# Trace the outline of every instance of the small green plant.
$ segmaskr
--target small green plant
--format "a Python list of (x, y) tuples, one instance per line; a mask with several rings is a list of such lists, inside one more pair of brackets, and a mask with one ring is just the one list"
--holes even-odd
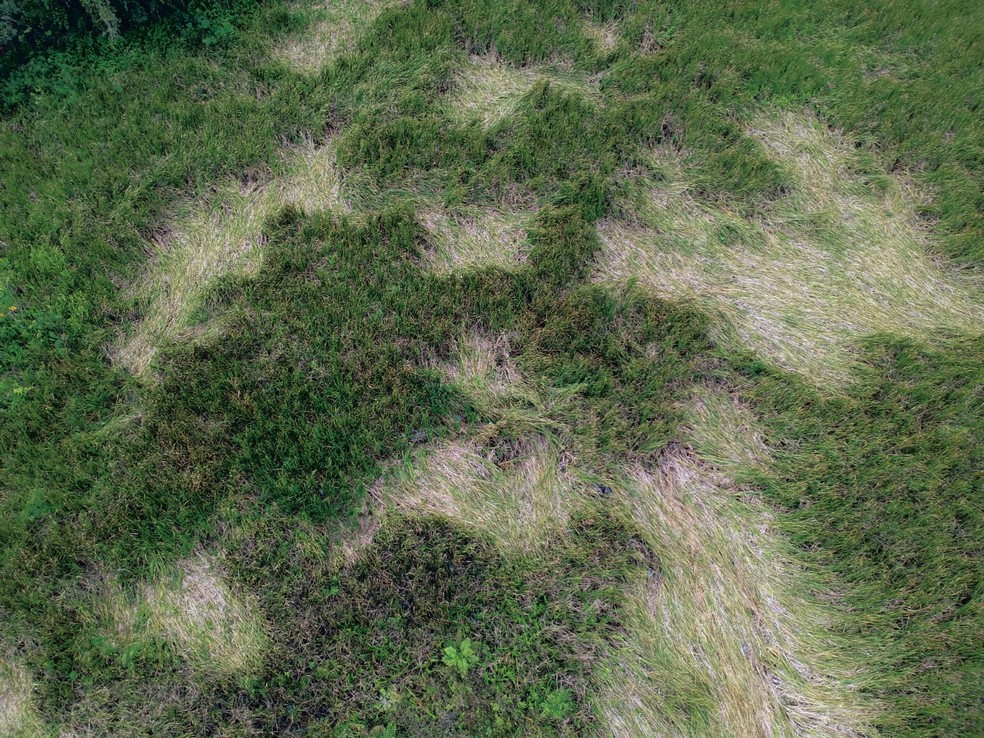
[(572, 714), (574, 707), (571, 691), (563, 688), (559, 688), (552, 691), (545, 699), (542, 706), (542, 712), (543, 716), (557, 720), (563, 720)]
[(464, 638), (457, 646), (453, 645), (447, 646), (443, 652), (443, 663), (448, 666), (457, 669), (462, 678), (466, 676), (470, 667), (475, 665), (480, 661), (477, 652), (470, 639)]

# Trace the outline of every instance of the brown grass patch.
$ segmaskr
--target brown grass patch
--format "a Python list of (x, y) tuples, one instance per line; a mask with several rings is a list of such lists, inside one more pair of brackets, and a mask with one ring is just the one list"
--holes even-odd
[(330, 211), (348, 214), (352, 209), (343, 192), (343, 176), (337, 162), (336, 150), (332, 140), (319, 145), (310, 138), (303, 138), (301, 142), (287, 149), (284, 156), (288, 171), (286, 176), (274, 181), (274, 197), (276, 206), (292, 205), (307, 213)]
[(160, 633), (179, 649), (188, 661), (208, 671), (219, 673), (245, 673), (256, 667), (265, 650), (266, 638), (262, 624), (255, 609), (234, 593), (223, 580), (214, 561), (202, 555), (179, 562), (176, 570), (145, 591), (145, 605), (149, 611), (148, 627)]
[(485, 128), (490, 128), (511, 115), (522, 99), (538, 82), (543, 81), (570, 93), (581, 95), (588, 99), (599, 99), (598, 78), (586, 78), (563, 65), (545, 65), (518, 67), (508, 65), (495, 55), (478, 56), (473, 55), (456, 80), (456, 92), (450, 100), (450, 114), (462, 124), (478, 122)]
[[(499, 449), (485, 449), (474, 443), (450, 442), (418, 455), (411, 467), (402, 469), (373, 490), (377, 502), (376, 517), (393, 509), (401, 514), (434, 515), (450, 519), (466, 528), (491, 537), (504, 551), (528, 554), (534, 552), (554, 535), (565, 530), (567, 519), (578, 499), (577, 482), (566, 470), (570, 462), (541, 436), (530, 436), (511, 444), (507, 459), (498, 458)], [(374, 530), (377, 525), (365, 522), (361, 533)]]
[(176, 337), (184, 331), (207, 285), (219, 276), (238, 273), (245, 274), (255, 273), (261, 262), (263, 241), (262, 224), (273, 210), (268, 186), (252, 184), (244, 186), (230, 183), (219, 190), (209, 202), (188, 204), (176, 218), (167, 233), (153, 242), (155, 258), (140, 290), (149, 297), (149, 309), (126, 340), (114, 352), (114, 358), (135, 375), (145, 375), (157, 350), (165, 341)]
[(916, 217), (912, 184), (901, 178), (885, 177), (881, 193), (852, 174), (854, 147), (810, 117), (790, 115), (761, 119), (751, 131), (796, 181), (794, 191), (769, 208), (762, 221), (747, 220), (716, 203), (702, 202), (690, 193), (681, 161), (658, 151), (657, 160), (669, 183), (652, 182), (627, 220), (607, 220), (598, 227), (604, 247), (595, 276), (602, 282), (623, 282), (634, 277), (659, 294), (695, 302), (717, 316), (720, 340), (749, 347), (775, 363), (828, 387), (849, 380), (854, 363), (853, 342), (878, 331), (930, 340), (942, 329), (979, 333), (984, 309), (972, 283), (931, 259), (930, 235)]
[(284, 151), (287, 175), (267, 183), (228, 181), (206, 200), (185, 203), (161, 236), (152, 242), (154, 258), (137, 291), (149, 303), (146, 312), (124, 340), (111, 350), (112, 357), (134, 375), (147, 377), (157, 350), (166, 343), (193, 335), (188, 325), (209, 285), (220, 276), (255, 274), (262, 265), (264, 223), (282, 207), (290, 204), (307, 212), (327, 210), (347, 213), (350, 209), (342, 193), (342, 178), (331, 142), (319, 145), (308, 139)]
[(449, 273), (456, 270), (494, 266), (506, 268), (518, 266), (525, 261), (526, 228), (533, 216), (533, 211), (509, 212), (488, 208), (458, 209), (454, 213), (438, 210), (425, 210), (419, 218), (430, 236), (429, 247), (424, 256), (437, 273)]
[(398, 1), (374, 0), (324, 0), (311, 6), (296, 3), (292, 6), (298, 11), (304, 11), (309, 20), (309, 27), (303, 32), (287, 39), (274, 49), (273, 56), (297, 71), (314, 74), (342, 54), (353, 49), (361, 36), (380, 12), (388, 6), (397, 5)]
[(612, 52), (617, 48), (620, 41), (620, 36), (617, 22), (613, 21), (603, 24), (599, 23), (585, 22), (584, 27), (586, 35), (594, 41), (600, 51), (608, 53)]
[[(744, 497), (691, 453), (683, 450), (665, 456), (655, 470), (629, 465), (616, 489), (662, 565), (659, 572), (639, 578), (628, 590), (625, 641), (609, 663), (598, 671), (607, 722), (615, 736), (690, 735), (791, 736), (851, 736), (872, 734), (868, 725), (876, 710), (856, 691), (864, 676), (855, 665), (862, 659), (829, 633), (834, 613), (803, 593), (812, 576), (797, 566), (779, 537), (771, 531), (767, 511)], [(704, 718), (709, 724), (696, 731), (694, 716), (677, 711), (675, 704), (700, 704), (713, 705)]]
[(11, 738), (37, 738), (48, 733), (36, 709), (32, 696), (34, 686), (31, 677), (16, 661), (10, 654), (0, 654), (0, 736)]
[(121, 650), (138, 646), (149, 638), (162, 639), (170, 644), (194, 670), (206, 674), (245, 674), (257, 667), (265, 652), (267, 640), (261, 617), (248, 600), (236, 592), (225, 582), (216, 559), (200, 553), (162, 572), (152, 583), (139, 590), (124, 589), (115, 578), (104, 573), (98, 573), (87, 580), (89, 609), (104, 638)]

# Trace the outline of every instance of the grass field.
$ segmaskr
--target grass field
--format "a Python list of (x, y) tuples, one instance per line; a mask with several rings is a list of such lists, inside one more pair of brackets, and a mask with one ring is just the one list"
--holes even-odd
[(204, 41), (146, 30), (30, 73), (0, 125), (0, 736), (812, 736), (975, 737), (984, 733), (984, 292), (983, 7), (965, 0), (706, 2), (520, 0), (268, 0), (235, 5)]

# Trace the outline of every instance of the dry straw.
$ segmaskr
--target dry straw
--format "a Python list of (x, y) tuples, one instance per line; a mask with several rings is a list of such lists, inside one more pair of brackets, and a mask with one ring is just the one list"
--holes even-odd
[(522, 264), (525, 260), (526, 228), (534, 215), (534, 211), (506, 211), (488, 208), (465, 208), (452, 212), (436, 209), (425, 210), (420, 216), (420, 221), (429, 234), (429, 246), (424, 255), (433, 270), (443, 274), (467, 269), (494, 266), (509, 268)]
[(449, 112), (455, 120), (463, 124), (477, 122), (485, 128), (490, 128), (512, 115), (517, 109), (523, 97), (539, 82), (543, 81), (566, 92), (582, 96), (588, 100), (599, 101), (600, 93), (597, 78), (588, 78), (563, 65), (532, 65), (519, 67), (506, 64), (496, 55), (473, 55), (459, 73), (455, 83), (456, 91), (449, 101)]
[(636, 279), (661, 295), (692, 301), (719, 317), (719, 338), (730, 343), (749, 347), (781, 367), (798, 372), (822, 386), (849, 381), (854, 360), (852, 346), (861, 337), (880, 332), (931, 339), (943, 330), (979, 333), (984, 307), (966, 278), (931, 259), (929, 235), (916, 216), (914, 188), (903, 178), (885, 178), (880, 192), (851, 173), (856, 154), (851, 144), (810, 117), (788, 114), (759, 120), (750, 131), (794, 180), (792, 192), (768, 208), (761, 220), (748, 220), (716, 203), (702, 202), (690, 193), (680, 158), (661, 150), (653, 156), (668, 181), (652, 183), (628, 219), (610, 219), (598, 227), (605, 250), (597, 264), (596, 279), (607, 283)]
[(0, 653), (0, 736), (12, 738), (35, 738), (46, 734), (44, 725), (38, 713), (32, 696), (34, 685), (30, 675), (10, 653)]
[(326, 0), (312, 7), (295, 4), (294, 9), (309, 16), (309, 25), (302, 33), (290, 36), (274, 49), (273, 56), (295, 70), (304, 73), (316, 73), (340, 55), (353, 49), (362, 33), (382, 10), (400, 3), (381, 0)]
[(317, 146), (310, 138), (284, 150), (286, 176), (264, 183), (229, 180), (208, 198), (182, 204), (163, 234), (152, 242), (154, 257), (146, 274), (135, 290), (148, 306), (142, 318), (112, 351), (113, 358), (135, 375), (147, 376), (157, 350), (167, 342), (190, 335), (189, 322), (209, 286), (222, 275), (254, 275), (261, 266), (264, 245), (263, 226), (266, 220), (287, 204), (309, 212), (323, 211), (349, 212), (349, 207), (342, 193), (342, 179), (332, 142)]
[(259, 667), (267, 647), (267, 636), (259, 611), (249, 599), (237, 593), (226, 583), (217, 559), (199, 552), (193, 557), (179, 561), (162, 572), (149, 584), (137, 590), (126, 589), (110, 576), (97, 576), (89, 583), (91, 611), (104, 638), (121, 651), (140, 647), (150, 640), (163, 640), (186, 662), (193, 672), (205, 675), (236, 675), (249, 673)]

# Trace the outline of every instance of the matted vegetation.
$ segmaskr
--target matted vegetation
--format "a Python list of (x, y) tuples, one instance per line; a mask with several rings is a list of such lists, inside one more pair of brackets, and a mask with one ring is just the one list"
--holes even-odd
[(590, 77), (571, 69), (569, 65), (542, 65), (517, 67), (507, 63), (496, 55), (484, 56), (473, 55), (455, 81), (456, 93), (449, 102), (451, 114), (457, 121), (465, 124), (477, 122), (487, 129), (499, 123), (515, 112), (523, 98), (540, 82), (583, 97), (588, 100), (597, 99), (599, 95), (597, 75)]
[(981, 733), (983, 511), (980, 502), (982, 412), (980, 128), (972, 104), (979, 83), (976, 6), (838, 2), (719, 5), (651, 2), (431, 0), (402, 3), (269, 3), (242, 14), (205, 47), (180, 46), (163, 30), (89, 52), (63, 84), (41, 84), (0, 122), (0, 418), (0, 731), (32, 735), (585, 736), (972, 736)]
[(0, 656), (0, 732), (13, 738), (25, 738), (44, 733), (44, 728), (33, 701), (33, 684), (31, 678), (9, 653)]
[(318, 146), (308, 137), (286, 151), (286, 174), (271, 181), (234, 180), (219, 188), (204, 201), (183, 205), (181, 214), (163, 226), (163, 231), (152, 238), (148, 248), (152, 253), (150, 270), (136, 290), (139, 299), (148, 304), (141, 319), (109, 353), (134, 375), (146, 375), (157, 350), (170, 341), (194, 334), (193, 322), (210, 287), (222, 277), (255, 274), (261, 265), (265, 240), (262, 232), (263, 224), (287, 205), (305, 212), (347, 212), (351, 209), (341, 194), (341, 179), (331, 141)]
[[(749, 411), (719, 391), (701, 387), (683, 408), (692, 425), (687, 433), (698, 453), (675, 441), (653, 459), (607, 472), (581, 460), (573, 427), (583, 410), (574, 402), (552, 403), (518, 372), (508, 354), (509, 340), (472, 335), (460, 343), (458, 360), (445, 369), (448, 378), (494, 418), (493, 426), (511, 436), (535, 428), (545, 435), (485, 439), (485, 445), (443, 444), (373, 489), (376, 509), (436, 514), (490, 536), (503, 550), (542, 556), (542, 546), (566, 532), (571, 511), (599, 496), (637, 530), (648, 556), (626, 582), (621, 593), (623, 627), (614, 656), (597, 667), (594, 678), (604, 726), (617, 736), (669, 735), (867, 735), (882, 708), (871, 697), (870, 645), (844, 635), (844, 615), (816, 596), (830, 585), (802, 565), (775, 529), (771, 514), (751, 490), (738, 487), (729, 475), (764, 469), (770, 454)], [(365, 532), (379, 527), (363, 523), (350, 541), (366, 546)]]
[(425, 256), (437, 272), (446, 273), (456, 270), (498, 266), (506, 268), (520, 264), (526, 257), (524, 250), (526, 239), (525, 224), (532, 221), (532, 212), (502, 212), (487, 208), (476, 210), (445, 213), (434, 210), (425, 211), (420, 215), (422, 223), (430, 235), (431, 247), (425, 250)]
[(374, 18), (388, 5), (396, 5), (400, 0), (347, 0), (331, 2), (327, 1), (314, 3), (294, 2), (289, 5), (290, 10), (302, 17), (305, 26), (303, 31), (289, 34), (275, 49), (274, 56), (300, 72), (317, 73), (331, 60), (352, 49), (361, 34), (371, 25)]
[(747, 346), (786, 369), (799, 372), (821, 385), (850, 381), (853, 347), (858, 339), (881, 332), (930, 340), (941, 332), (974, 332), (984, 318), (984, 308), (971, 276), (940, 268), (931, 257), (927, 233), (914, 212), (918, 203), (911, 182), (873, 173), (862, 179), (864, 159), (854, 154), (854, 148), (809, 118), (788, 114), (779, 119), (765, 118), (755, 121), (751, 132), (789, 176), (788, 194), (768, 204), (761, 216), (751, 221), (725, 206), (693, 196), (678, 156), (656, 154), (648, 191), (643, 191), (623, 221), (608, 220), (598, 228), (607, 247), (599, 261), (599, 280), (639, 279), (664, 296), (696, 301), (722, 317), (720, 339), (735, 347)]

